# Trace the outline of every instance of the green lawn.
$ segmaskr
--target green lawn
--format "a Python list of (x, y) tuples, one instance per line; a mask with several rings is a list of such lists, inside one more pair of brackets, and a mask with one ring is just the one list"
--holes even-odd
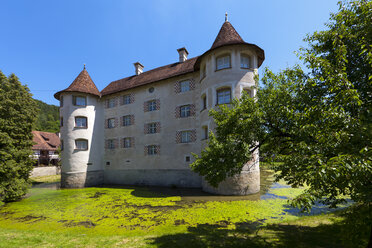
[[(28, 198), (8, 204), (0, 208), (0, 247), (354, 247), (365, 247), (368, 236), (364, 235), (357, 244), (347, 240), (345, 233), (350, 233), (353, 227), (347, 224), (348, 217), (343, 215), (343, 211), (331, 212), (323, 207), (318, 207), (308, 216), (289, 206), (286, 197), (292, 197), (300, 193), (302, 189), (291, 189), (282, 184), (278, 184), (267, 192), (261, 192), (261, 195), (268, 196), (265, 200), (260, 200), (260, 194), (248, 197), (214, 197), (200, 193), (200, 196), (186, 196), (182, 190), (156, 190), (144, 187), (129, 187), (115, 188), (111, 187), (57, 190), (41, 188), (32, 188)], [(363, 227), (367, 234), (370, 229)]]

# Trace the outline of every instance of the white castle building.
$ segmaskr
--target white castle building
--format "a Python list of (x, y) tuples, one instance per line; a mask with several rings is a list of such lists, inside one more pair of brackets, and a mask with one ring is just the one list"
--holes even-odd
[(200, 153), (205, 146), (209, 131), (214, 129), (213, 119), (208, 114), (209, 110), (221, 104), (229, 104), (233, 97), (239, 98), (245, 90), (253, 97), (256, 93), (254, 77), (264, 60), (264, 51), (256, 45), (245, 42), (226, 18), (211, 48), (200, 56), (188, 59), (188, 51), (184, 48), (177, 49), (180, 58), (177, 62), (147, 71), (143, 71), (144, 67), (140, 62), (135, 63), (135, 75), (112, 82), (100, 92), (95, 85), (84, 66), (83, 70), (67, 89), (58, 92), (53, 96), (60, 101), (62, 160), (62, 174), (61, 185), (66, 188), (91, 186), (105, 184), (167, 186), (202, 188), (205, 191), (218, 194), (231, 195), (244, 195), (258, 192), (260, 182), (258, 153), (254, 154), (252, 161), (248, 161), (240, 175), (227, 179), (216, 188), (209, 186), (202, 177), (192, 171), (188, 165), (194, 161), (191, 153)]

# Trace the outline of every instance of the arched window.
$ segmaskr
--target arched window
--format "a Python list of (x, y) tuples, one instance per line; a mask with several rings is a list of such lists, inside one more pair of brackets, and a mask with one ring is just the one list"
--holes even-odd
[(246, 69), (250, 68), (250, 57), (247, 55), (241, 54), (240, 59), (241, 68), (245, 68)]
[(231, 55), (224, 55), (226, 56), (221, 56), (216, 59), (216, 70), (220, 70), (222, 69), (229, 68), (231, 67), (230, 56)]
[(231, 89), (229, 88), (224, 88), (217, 90), (217, 105), (222, 104), (229, 104), (231, 101)]

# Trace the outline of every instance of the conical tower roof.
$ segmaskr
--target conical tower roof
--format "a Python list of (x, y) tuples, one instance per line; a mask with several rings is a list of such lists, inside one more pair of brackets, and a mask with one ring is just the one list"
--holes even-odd
[(214, 49), (221, 46), (232, 44), (236, 44), (245, 43), (244, 41), (234, 28), (229, 21), (225, 21), (220, 30), (211, 48), (209, 49)]
[(258, 59), (258, 67), (260, 67), (263, 62), (265, 58), (264, 50), (262, 49), (258, 46), (254, 44), (248, 43), (244, 41), (232, 25), (227, 19), (227, 15), (225, 21), (223, 24), (213, 44), (210, 49), (200, 56), (198, 58), (194, 66), (195, 70), (199, 69), (201, 61), (205, 55), (214, 50), (220, 47), (232, 45), (242, 45), (250, 47), (256, 52)]
[(100, 93), (97, 88), (84, 66), (84, 68), (71, 84), (69, 87), (63, 90), (56, 93), (55, 94), (54, 96), (58, 101), (61, 93), (66, 92), (78, 92), (85, 93), (93, 95), (100, 96)]

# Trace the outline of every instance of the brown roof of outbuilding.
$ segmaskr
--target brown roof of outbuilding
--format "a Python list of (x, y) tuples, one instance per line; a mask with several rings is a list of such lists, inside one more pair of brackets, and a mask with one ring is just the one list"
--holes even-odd
[(107, 95), (139, 86), (151, 83), (181, 75), (195, 71), (194, 70), (194, 64), (198, 57), (193, 58), (189, 59), (184, 62), (179, 62), (160, 67), (154, 69), (149, 71), (144, 72), (138, 75), (135, 75), (118, 80), (112, 82), (100, 92), (102, 96)]
[(33, 137), (33, 142), (35, 143), (37, 143), (32, 146), (32, 150), (49, 150), (53, 151), (57, 150), (60, 145), (60, 139), (57, 134), (48, 132), (34, 131), (32, 131)]
[(100, 96), (100, 93), (84, 66), (84, 68), (71, 84), (68, 88), (65, 89), (54, 94), (54, 97), (58, 100), (59, 100), (60, 94), (64, 92), (78, 92), (90, 94), (98, 96)]
[(225, 21), (220, 30), (211, 48), (209, 49), (214, 49), (218, 47), (230, 44), (246, 43), (244, 41), (231, 24), (230, 22), (226, 21)]

